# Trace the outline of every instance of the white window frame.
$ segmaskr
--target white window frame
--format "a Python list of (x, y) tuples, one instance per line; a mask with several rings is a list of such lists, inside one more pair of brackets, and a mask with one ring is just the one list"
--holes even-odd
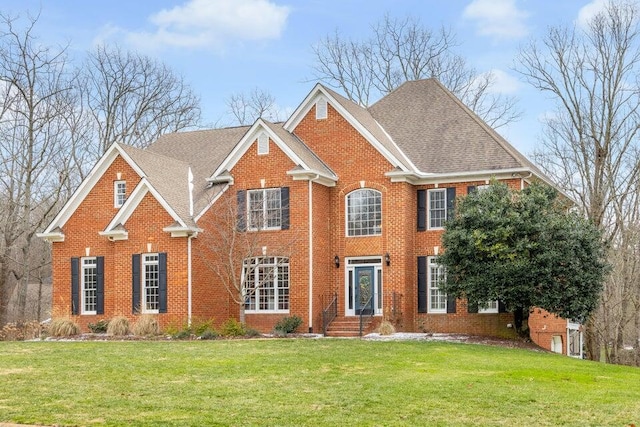
[(126, 180), (115, 180), (114, 183), (114, 207), (119, 208), (123, 205), (126, 200)]
[[(246, 200), (247, 212), (247, 230), (251, 231), (266, 230), (282, 230), (282, 200), (281, 196), (282, 190), (279, 188), (272, 188), (247, 190)], [(253, 209), (252, 200), (252, 196), (257, 194), (261, 194), (262, 201), (260, 209)], [(253, 221), (253, 213), (262, 212), (261, 222), (256, 226), (255, 221)], [(270, 201), (277, 201), (278, 207), (276, 208), (268, 206)], [(275, 222), (278, 225), (265, 226), (270, 220)], [(277, 214), (278, 217), (270, 218), (270, 214)], [(273, 194), (273, 196), (269, 196), (269, 194)]]
[[(145, 314), (154, 314), (159, 313), (160, 301), (160, 287), (159, 272), (160, 268), (159, 263), (159, 253), (146, 253), (141, 256), (142, 267), (141, 270), (141, 312)], [(155, 304), (156, 308), (149, 308), (150, 303), (154, 303), (148, 299), (153, 296), (149, 294), (149, 289), (156, 289), (156, 299)], [(147, 277), (147, 273), (155, 273), (154, 277)], [(148, 286), (155, 284), (155, 286)]]
[(480, 303), (478, 306), (478, 313), (483, 314), (492, 314), (499, 313), (499, 304), (498, 300), (494, 300), (487, 303)]
[[(444, 228), (444, 223), (447, 218), (447, 191), (446, 187), (441, 189), (432, 189), (428, 190), (427, 210), (428, 214), (428, 229), (433, 230), (439, 230)], [(443, 216), (441, 219), (441, 225), (437, 226), (432, 225), (433, 216), (432, 212), (436, 210), (435, 208), (432, 208), (432, 196), (437, 193), (443, 195), (444, 207), (436, 209), (443, 212)]]
[[(97, 272), (97, 257), (83, 257), (81, 260), (81, 314), (86, 315), (93, 315), (97, 314), (97, 289), (98, 285)], [(91, 290), (93, 293), (93, 302), (94, 310), (87, 310), (88, 297), (87, 278), (91, 273), (93, 288)]]
[[(290, 269), (289, 258), (285, 257), (255, 257), (245, 259), (243, 263), (242, 280), (243, 295), (245, 296), (245, 313), (253, 314), (289, 313), (291, 300), (290, 299), (291, 278)], [(247, 292), (246, 287), (247, 281), (251, 281), (256, 286), (252, 293)], [(268, 283), (273, 286), (265, 287), (263, 283)], [(247, 272), (248, 266), (252, 268)], [(261, 279), (261, 274), (265, 275)], [(264, 307), (271, 305), (271, 307)]]
[[(433, 278), (434, 272), (438, 275), (437, 284), (446, 278), (445, 266), (436, 263), (436, 257), (428, 257), (427, 292), (428, 303), (427, 304), (427, 313), (434, 313), (438, 314), (447, 313), (447, 294), (439, 290), (439, 286), (433, 286)], [(434, 303), (433, 297), (438, 298), (438, 302), (445, 301), (442, 307), (440, 303), (434, 306), (433, 301)]]
[[(382, 193), (377, 190), (369, 188), (361, 188), (351, 192), (345, 196), (345, 232), (347, 237), (357, 237), (380, 236), (382, 233)], [(359, 194), (363, 194), (366, 192), (371, 192), (378, 195), (379, 203), (365, 206), (377, 206), (378, 210), (373, 211), (374, 218), (372, 220), (370, 217), (360, 220), (352, 220), (350, 212), (351, 208), (350, 201), (351, 201), (351, 197)], [(351, 234), (350, 223), (361, 223), (364, 222), (374, 222), (373, 227), (368, 227), (354, 228), (353, 231), (361, 230), (361, 234)], [(374, 217), (379, 214), (379, 219)], [(373, 231), (371, 232), (364, 233), (365, 231)]]

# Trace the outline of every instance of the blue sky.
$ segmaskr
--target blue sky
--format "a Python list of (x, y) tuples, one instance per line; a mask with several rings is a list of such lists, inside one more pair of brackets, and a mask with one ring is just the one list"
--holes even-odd
[(0, 10), (6, 14), (41, 13), (36, 31), (46, 43), (70, 44), (70, 52), (80, 54), (98, 43), (114, 43), (159, 58), (183, 76), (201, 98), (205, 123), (225, 122), (225, 100), (234, 93), (245, 92), (257, 87), (274, 95), (281, 111), (294, 110), (314, 85), (312, 45), (337, 29), (343, 36), (361, 39), (370, 34), (370, 27), (387, 13), (394, 18), (417, 17), (426, 25), (436, 29), (443, 24), (454, 31), (460, 44), (458, 51), (480, 72), (493, 71), (498, 78), (497, 90), (517, 97), (524, 115), (521, 121), (499, 131), (525, 155), (538, 146), (537, 140), (541, 130), (540, 117), (553, 108), (552, 102), (520, 80), (512, 69), (519, 46), (532, 38), (540, 38), (549, 26), (579, 24), (604, 6), (604, 0), (280, 0), (117, 0), (102, 1), (69, 0), (0, 0)]

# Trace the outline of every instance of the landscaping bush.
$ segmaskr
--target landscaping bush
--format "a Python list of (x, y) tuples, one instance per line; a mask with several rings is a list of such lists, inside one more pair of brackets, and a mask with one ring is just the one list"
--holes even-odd
[(0, 329), (0, 341), (21, 341), (40, 337), (42, 330), (42, 326), (37, 321), (35, 321), (18, 324), (19, 323), (9, 323)]
[(284, 317), (277, 322), (273, 330), (287, 334), (295, 332), (298, 327), (302, 324), (302, 320), (299, 316), (293, 315), (295, 316), (288, 316)]
[(247, 332), (245, 325), (232, 318), (230, 318), (222, 325), (220, 331), (221, 335), (228, 337), (233, 337), (246, 336)]
[(48, 332), (50, 336), (57, 337), (68, 337), (78, 335), (80, 332), (80, 328), (76, 323), (69, 319), (54, 319), (49, 326)]
[(149, 314), (144, 314), (139, 317), (133, 327), (132, 331), (134, 335), (141, 336), (154, 336), (159, 334), (160, 330), (158, 322), (157, 317)]
[(200, 339), (205, 340), (213, 340), (217, 338), (218, 338), (218, 333), (210, 329), (205, 331), (200, 335)]
[(381, 335), (390, 335), (395, 333), (396, 332), (395, 328), (392, 323), (386, 320), (383, 320), (379, 326), (378, 329), (378, 333)]
[(94, 333), (106, 333), (108, 328), (109, 321), (106, 319), (102, 319), (94, 323), (88, 323), (88, 327), (91, 332)]
[(125, 336), (129, 334), (129, 322), (127, 318), (123, 316), (117, 316), (110, 320), (108, 325), (107, 332), (108, 335), (117, 336)]

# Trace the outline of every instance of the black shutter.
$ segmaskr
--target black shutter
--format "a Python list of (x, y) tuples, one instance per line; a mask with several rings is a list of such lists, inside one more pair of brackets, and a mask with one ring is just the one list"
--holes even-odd
[(417, 191), (417, 231), (425, 231), (427, 228), (427, 191), (423, 189)]
[(505, 313), (507, 312), (505, 304), (500, 300), (498, 300), (498, 312), (501, 313)]
[(96, 258), (96, 314), (104, 314), (104, 257), (101, 256)]
[(447, 295), (447, 308), (446, 312), (449, 313), (456, 313), (456, 298), (453, 296)]
[(290, 216), (289, 203), (289, 187), (282, 187), (281, 190), (281, 229), (285, 230), (290, 228), (290, 221), (289, 214)]
[(167, 253), (158, 253), (159, 281), (159, 313), (167, 313)]
[(133, 254), (132, 257), (132, 313), (136, 314), (140, 313), (142, 308), (140, 304), (141, 304), (141, 274), (140, 276), (141, 263), (140, 254)]
[(421, 255), (418, 259), (418, 268), (417, 266), (418, 274), (418, 313), (427, 313), (427, 257)]
[(446, 189), (446, 194), (447, 216), (447, 220), (451, 219), (454, 217), (455, 205), (455, 201), (456, 191), (455, 187), (450, 187)]
[(468, 186), (467, 189), (467, 194), (470, 194), (476, 192), (477, 188), (476, 186)]
[(478, 313), (479, 311), (479, 304), (476, 302), (472, 302), (471, 300), (467, 300), (468, 313)]
[(246, 220), (247, 216), (246, 207), (246, 191), (242, 190), (237, 191), (237, 229), (240, 231), (246, 231)]
[(74, 316), (79, 314), (80, 295), (79, 284), (79, 258), (71, 258), (71, 311)]

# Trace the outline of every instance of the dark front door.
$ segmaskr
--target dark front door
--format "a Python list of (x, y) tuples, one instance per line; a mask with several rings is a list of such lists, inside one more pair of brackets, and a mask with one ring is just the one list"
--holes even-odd
[(365, 267), (355, 267), (355, 314), (358, 315), (363, 314), (368, 315), (373, 314), (373, 306), (374, 300), (373, 296), (374, 284), (374, 267), (367, 266)]

